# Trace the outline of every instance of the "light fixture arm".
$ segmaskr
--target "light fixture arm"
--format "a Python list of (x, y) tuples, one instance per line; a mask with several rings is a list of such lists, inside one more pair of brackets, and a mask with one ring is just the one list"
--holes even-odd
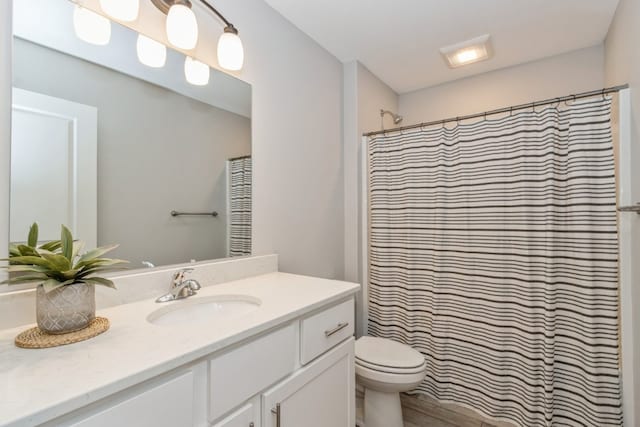
[(200, 0), (200, 2), (204, 5), (212, 12), (216, 15), (223, 21), (226, 26), (224, 30), (225, 32), (229, 32), (237, 35), (238, 34), (238, 30), (234, 27), (234, 25), (227, 20), (220, 12), (205, 0)]

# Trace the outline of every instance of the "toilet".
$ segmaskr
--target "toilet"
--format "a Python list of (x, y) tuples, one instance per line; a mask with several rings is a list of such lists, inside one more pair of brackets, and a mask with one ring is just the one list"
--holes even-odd
[(426, 361), (422, 354), (409, 346), (389, 339), (364, 336), (355, 341), (355, 361), (356, 381), (365, 388), (364, 407), (364, 427), (403, 427), (402, 412), (399, 393), (414, 389), (422, 382), (426, 374)]

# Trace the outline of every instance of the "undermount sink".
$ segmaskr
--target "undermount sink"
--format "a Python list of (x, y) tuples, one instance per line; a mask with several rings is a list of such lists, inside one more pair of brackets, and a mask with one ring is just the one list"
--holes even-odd
[(218, 295), (207, 297), (193, 297), (186, 299), (176, 301), (167, 306), (154, 311), (147, 316), (147, 321), (155, 325), (170, 326), (189, 324), (194, 325), (205, 325), (209, 322), (220, 321), (226, 321), (252, 312), (258, 309), (261, 303), (261, 299), (246, 295)]

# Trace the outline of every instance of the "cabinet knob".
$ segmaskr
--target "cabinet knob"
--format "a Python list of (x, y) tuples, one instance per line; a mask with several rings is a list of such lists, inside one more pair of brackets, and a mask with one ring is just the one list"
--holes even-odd
[(255, 427), (254, 422), (250, 422), (249, 427)]

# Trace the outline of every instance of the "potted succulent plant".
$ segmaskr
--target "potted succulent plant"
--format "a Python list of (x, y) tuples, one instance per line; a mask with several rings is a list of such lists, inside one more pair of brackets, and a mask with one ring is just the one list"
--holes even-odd
[(94, 275), (114, 268), (128, 261), (106, 258), (102, 256), (119, 245), (100, 247), (81, 254), (85, 243), (81, 241), (74, 241), (70, 230), (63, 225), (60, 240), (51, 241), (38, 246), (38, 227), (35, 223), (31, 226), (26, 244), (11, 244), (7, 261), (9, 265), (5, 267), (12, 276), (2, 283), (11, 283), (40, 282), (36, 290), (36, 315), (38, 327), (44, 332), (52, 334), (61, 334), (83, 329), (95, 318), (95, 284), (116, 288), (111, 280)]

